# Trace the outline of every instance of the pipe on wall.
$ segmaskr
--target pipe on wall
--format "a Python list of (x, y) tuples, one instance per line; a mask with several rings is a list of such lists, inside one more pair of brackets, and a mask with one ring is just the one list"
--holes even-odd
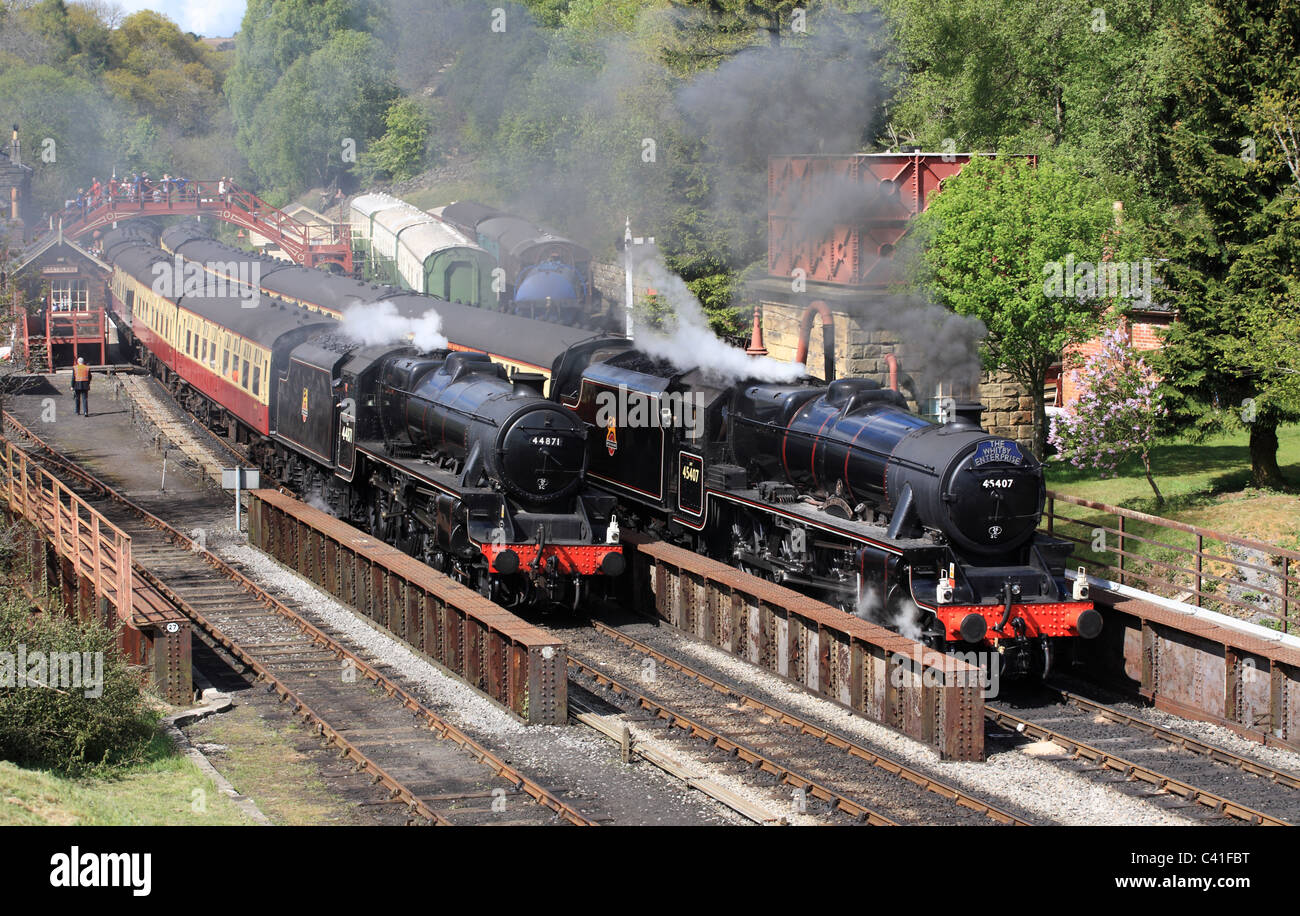
[(805, 309), (802, 315), (795, 362), (806, 364), (813, 320), (815, 316), (820, 316), (822, 321), (824, 356), (824, 381), (829, 382), (835, 379), (834, 360), (835, 351), (834, 322), (833, 315), (826, 303), (821, 300), (813, 300)]

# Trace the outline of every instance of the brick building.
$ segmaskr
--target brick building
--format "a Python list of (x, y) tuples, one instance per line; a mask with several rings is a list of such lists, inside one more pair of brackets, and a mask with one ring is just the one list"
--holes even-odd
[[(889, 385), (892, 378), (921, 375), (921, 354), (908, 355), (906, 343), (881, 326), (880, 316), (905, 306), (889, 290), (896, 280), (894, 249), (943, 179), (956, 175), (972, 155), (909, 152), (839, 156), (776, 157), (769, 164), (769, 231), (767, 272), (746, 280), (746, 298), (760, 309), (764, 344), (770, 356), (785, 360), (805, 358), (811, 374), (821, 377), (865, 376)], [(916, 394), (916, 410), (933, 414), (945, 398), (984, 404), (983, 423), (988, 430), (1026, 442), (1032, 439), (1032, 398), (1007, 374), (984, 372), (975, 386), (948, 380)], [(833, 352), (830, 362), (824, 358), (828, 341)]]
[[(1130, 345), (1139, 350), (1158, 350), (1162, 345), (1164, 332), (1175, 318), (1172, 306), (1152, 298), (1149, 290), (1144, 298), (1130, 307), (1120, 325), (1126, 333)], [(1067, 347), (1064, 354), (1059, 386), (1060, 395), (1056, 400), (1057, 406), (1070, 406), (1080, 393), (1071, 376), (1072, 372), (1080, 363), (1100, 351), (1100, 339), (1094, 339), (1083, 344)]]

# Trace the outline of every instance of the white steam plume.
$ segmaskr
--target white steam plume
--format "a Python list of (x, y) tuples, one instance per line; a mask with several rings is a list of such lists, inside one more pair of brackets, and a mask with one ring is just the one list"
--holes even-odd
[(700, 369), (725, 384), (749, 378), (772, 382), (794, 382), (806, 374), (805, 365), (784, 362), (767, 357), (754, 357), (718, 338), (711, 329), (700, 303), (683, 280), (655, 258), (642, 264), (639, 269), (674, 313), (669, 319), (671, 327), (666, 333), (638, 326), (633, 339), (636, 347), (650, 355), (664, 359), (683, 370)]
[(422, 352), (426, 352), (446, 347), (448, 339), (440, 333), (441, 318), (435, 309), (430, 309), (418, 318), (399, 315), (394, 305), (386, 300), (373, 303), (357, 303), (344, 310), (341, 332), (366, 346), (396, 344), (409, 340), (413, 346)]
[(909, 597), (900, 602), (893, 612), (887, 611), (879, 589), (869, 585), (856, 602), (855, 615), (861, 619), (882, 624), (895, 630), (901, 635), (914, 640), (920, 641), (923, 635), (919, 622), (919, 608)]

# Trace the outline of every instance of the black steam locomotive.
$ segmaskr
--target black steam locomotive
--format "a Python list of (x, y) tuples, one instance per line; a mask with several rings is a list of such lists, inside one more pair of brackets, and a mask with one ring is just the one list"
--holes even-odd
[[(588, 467), (592, 482), (620, 495), (620, 520), (727, 560), (754, 574), (820, 597), (851, 612), (884, 621), (939, 648), (986, 646), (999, 652), (1007, 674), (1036, 674), (1049, 669), (1059, 642), (1098, 636), (1102, 618), (1088, 601), (1085, 580), (1067, 581), (1065, 571), (1072, 544), (1037, 531), (1045, 493), (1041, 465), (1014, 441), (985, 433), (978, 425), (979, 405), (964, 405), (948, 423), (938, 424), (909, 412), (903, 396), (868, 379), (843, 379), (823, 384), (715, 383), (699, 369), (686, 373), (632, 350), (587, 367), (574, 408), (591, 427)], [(647, 422), (627, 423), (639, 404)]]
[[(438, 310), (451, 349), (481, 352), (418, 357), (408, 350), (300, 347), (275, 377), (281, 380), (273, 462), (290, 479), (310, 478), (339, 513), (362, 521), (419, 556), (497, 589), (506, 604), (529, 598), (502, 578), (513, 570), (591, 578), (618, 574), (624, 560), (613, 547), (619, 525), (646, 530), (894, 627), (938, 647), (995, 649), (1009, 674), (1044, 672), (1061, 644), (1098, 635), (1102, 619), (1087, 599), (1086, 580), (1065, 578), (1071, 544), (1037, 531), (1044, 495), (1042, 468), (1013, 441), (980, 430), (978, 405), (962, 405), (944, 425), (911, 414), (902, 395), (865, 378), (790, 384), (720, 382), (702, 370), (682, 372), (633, 348), (627, 340), (430, 299), (282, 265), (262, 274), (261, 293), (297, 302), (315, 317), (340, 315), (350, 302), (391, 302), (400, 315)], [(294, 393), (303, 390), (305, 405), (328, 391), (358, 406), (354, 421), (342, 414), (336, 434), (294, 432)], [(181, 254), (203, 253), (224, 271), (250, 256), (215, 243), (176, 238)], [(586, 487), (575, 487), (579, 441), (586, 454)], [(510, 406), (525, 403), (572, 409), (554, 412)]]
[(339, 333), (339, 324), (323, 312), (263, 296), (250, 308), (249, 289), (214, 293), (189, 289), (181, 296), (158, 293), (159, 274), (175, 268), (170, 258), (139, 238), (124, 234), (106, 237), (104, 251), (114, 266), (112, 301), (123, 338), (187, 406), (233, 438), (248, 442), (254, 459), (278, 479), (327, 504), (331, 511), (473, 586), (503, 605), (577, 605), (593, 584), (620, 575), (624, 569), (613, 497), (585, 486), (585, 426), (571, 411), (543, 396), (537, 375), (511, 377), (484, 353), (439, 350), (424, 354), (405, 344), (363, 347)]

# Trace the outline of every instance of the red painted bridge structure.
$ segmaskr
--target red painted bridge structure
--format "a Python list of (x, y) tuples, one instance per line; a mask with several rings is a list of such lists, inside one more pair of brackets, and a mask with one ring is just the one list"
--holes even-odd
[(182, 189), (165, 194), (147, 191), (137, 197), (121, 190), (111, 199), (107, 193), (93, 206), (68, 208), (53, 219), (63, 221), (63, 235), (75, 239), (119, 221), (142, 217), (204, 215), (219, 219), (270, 239), (296, 263), (311, 267), (333, 264), (350, 274), (353, 268), (349, 226), (343, 225), (319, 226), (306, 223), (287, 214), (227, 180), (187, 180)]

